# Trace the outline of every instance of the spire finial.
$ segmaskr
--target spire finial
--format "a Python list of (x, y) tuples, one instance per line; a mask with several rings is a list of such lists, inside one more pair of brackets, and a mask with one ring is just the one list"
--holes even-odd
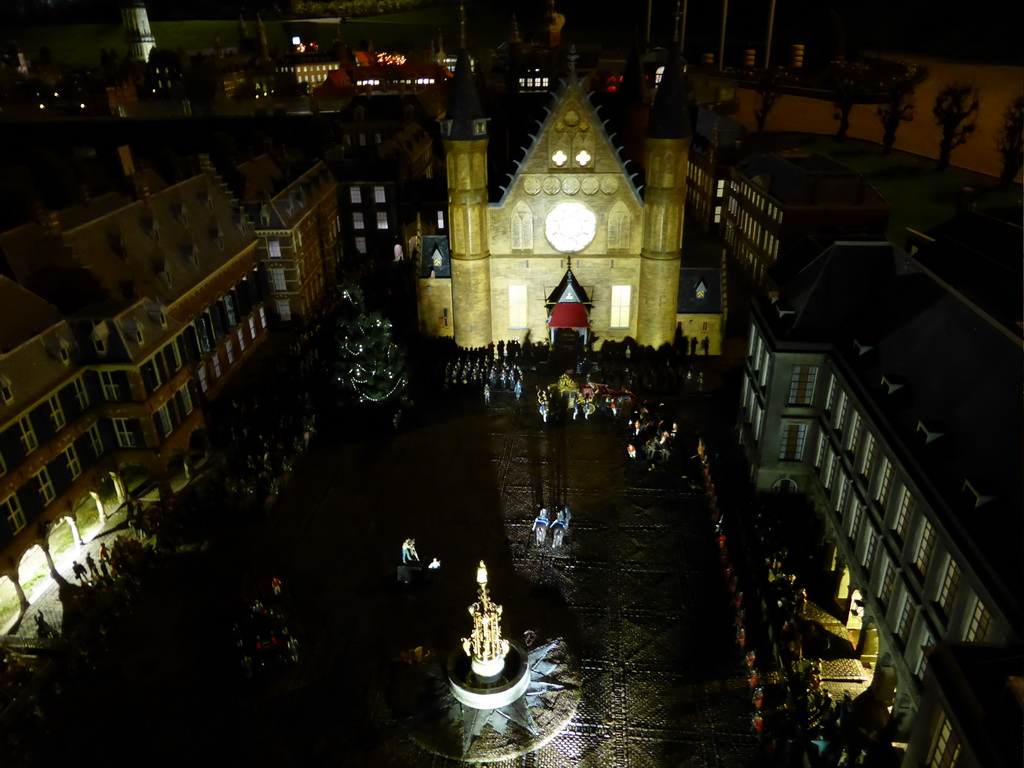
[(460, 1), (460, 49), (466, 49), (466, 24), (465, 3)]
[(572, 266), (572, 259), (571, 254), (567, 254), (567, 271), (571, 272)]

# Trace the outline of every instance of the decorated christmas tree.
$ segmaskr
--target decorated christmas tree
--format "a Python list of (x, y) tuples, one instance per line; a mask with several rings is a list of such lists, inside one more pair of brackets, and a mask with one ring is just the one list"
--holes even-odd
[(391, 323), (378, 312), (366, 312), (362, 291), (358, 287), (348, 286), (342, 290), (342, 296), (350, 305), (350, 315), (339, 321), (339, 329), (336, 337), (339, 347), (339, 360), (334, 364), (336, 382), (343, 392), (361, 403), (383, 403), (401, 398), (409, 383), (405, 355), (393, 340)]

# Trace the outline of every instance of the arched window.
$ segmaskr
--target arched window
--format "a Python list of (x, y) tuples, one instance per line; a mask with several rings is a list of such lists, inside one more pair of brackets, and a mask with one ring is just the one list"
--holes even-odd
[(511, 217), (511, 249), (516, 250), (533, 250), (533, 224), (532, 215), (529, 209), (525, 204), (520, 202), (516, 206)]
[(774, 483), (773, 490), (780, 493), (787, 494), (796, 493), (798, 489), (797, 485), (791, 478), (781, 478)]
[(629, 248), (630, 238), (630, 216), (625, 204), (618, 200), (612, 208), (608, 220), (608, 250), (625, 250)]

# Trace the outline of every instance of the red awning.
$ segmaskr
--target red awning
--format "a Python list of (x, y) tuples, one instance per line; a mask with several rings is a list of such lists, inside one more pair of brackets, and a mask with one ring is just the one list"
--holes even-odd
[(548, 325), (552, 328), (589, 328), (589, 321), (586, 309), (584, 304), (569, 302), (556, 304), (549, 319)]

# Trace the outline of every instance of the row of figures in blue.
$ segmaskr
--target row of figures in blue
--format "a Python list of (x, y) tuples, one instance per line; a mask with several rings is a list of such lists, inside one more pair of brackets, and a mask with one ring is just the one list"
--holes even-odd
[(571, 513), (567, 504), (558, 512), (555, 520), (550, 522), (548, 508), (541, 508), (540, 513), (533, 523), (532, 530), (536, 537), (537, 546), (544, 546), (549, 532), (552, 538), (551, 549), (558, 549), (561, 545), (570, 525)]

